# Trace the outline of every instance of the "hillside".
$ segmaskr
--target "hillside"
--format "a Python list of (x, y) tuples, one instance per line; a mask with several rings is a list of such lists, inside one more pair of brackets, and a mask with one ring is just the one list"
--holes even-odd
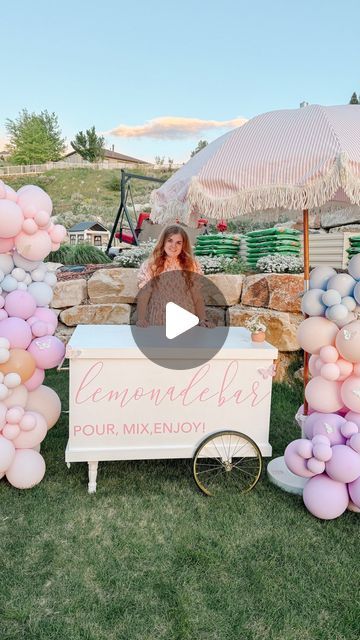
[[(63, 224), (68, 228), (77, 222), (88, 220), (97, 220), (109, 227), (113, 224), (120, 200), (120, 170), (96, 170), (89, 168), (81, 168), (77, 169), (52, 170), (44, 174), (11, 178), (7, 177), (5, 181), (16, 190), (26, 184), (35, 184), (45, 189), (52, 199), (57, 222)], [(130, 182), (135, 204), (148, 204), (151, 191), (161, 185), (150, 182), (143, 182), (135, 179)], [(133, 173), (167, 179), (171, 174), (163, 169), (133, 167)]]

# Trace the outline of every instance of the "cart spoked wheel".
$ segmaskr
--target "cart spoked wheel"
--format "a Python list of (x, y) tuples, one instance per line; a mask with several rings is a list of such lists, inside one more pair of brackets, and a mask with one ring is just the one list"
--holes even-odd
[(209, 496), (219, 495), (225, 491), (246, 493), (254, 487), (260, 478), (262, 467), (262, 458), (260, 450), (254, 441), (248, 436), (239, 432), (229, 430), (215, 433), (205, 438), (196, 449), (193, 459), (193, 473), (196, 484), (202, 492)]

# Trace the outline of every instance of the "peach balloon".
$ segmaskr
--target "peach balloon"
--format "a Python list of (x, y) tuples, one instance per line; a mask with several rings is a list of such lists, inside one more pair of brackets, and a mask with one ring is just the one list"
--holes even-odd
[(349, 410), (360, 413), (360, 377), (354, 376), (350, 376), (342, 383), (341, 388), (341, 395), (343, 402)]
[(14, 246), (15, 237), (10, 237), (12, 238), (0, 238), (0, 253), (7, 253), (11, 251)]
[(305, 396), (308, 402), (316, 412), (334, 413), (341, 409), (344, 403), (342, 399), (340, 391), (342, 385), (335, 381), (326, 380), (320, 376), (316, 376), (309, 381), (305, 389)]
[(3, 185), (5, 186), (5, 196), (7, 200), (10, 200), (14, 202), (17, 202), (18, 197), (16, 191), (11, 187), (7, 185)]
[(317, 362), (318, 358), (319, 357), (315, 355), (311, 355), (309, 359), (308, 366), (309, 364), (309, 371), (312, 376), (314, 376), (318, 375)]
[(320, 375), (327, 380), (331, 380), (335, 381), (339, 379), (340, 375), (340, 370), (336, 363), (332, 362), (327, 362), (322, 366), (320, 371)]
[(64, 239), (66, 235), (66, 229), (63, 225), (57, 224), (55, 224), (53, 228), (50, 230), (49, 234), (53, 243), (61, 243)]
[(15, 446), (11, 441), (0, 435), (0, 473), (4, 473), (9, 468), (13, 461), (15, 456)]
[(321, 348), (328, 345), (334, 345), (336, 336), (338, 332), (338, 327), (332, 322), (323, 317), (309, 317), (302, 322), (299, 327), (297, 333), (297, 338), (300, 345), (306, 352), (313, 354), (319, 354)]
[(40, 453), (37, 452), (32, 449), (21, 449), (16, 451), (14, 459), (6, 473), (7, 481), (15, 487), (19, 489), (26, 489), (31, 488), (39, 483), (44, 476), (46, 468), (44, 460)]
[(55, 425), (59, 418), (61, 413), (61, 402), (59, 397), (55, 391), (49, 387), (42, 385), (35, 390), (30, 392), (29, 392), (25, 410), (32, 411), (38, 411), (40, 410), (46, 421), (49, 429)]
[(34, 357), (27, 351), (23, 349), (14, 348), (10, 350), (10, 356), (9, 360), (5, 363), (0, 365), (0, 372), (4, 373), (5, 375), (9, 373), (18, 373), (20, 376), (22, 384), (31, 377), (35, 371), (36, 365)]
[(44, 211), (51, 215), (52, 211), (52, 202), (50, 197), (44, 190), (39, 187), (35, 185), (27, 185), (29, 189), (19, 189), (17, 193), (18, 193), (18, 203), (21, 208), (26, 212), (29, 208), (35, 210), (35, 212)]
[(16, 406), (20, 406), (24, 408), (26, 404), (28, 397), (28, 391), (25, 386), (21, 384), (17, 387), (11, 391), (11, 393), (3, 402), (6, 408), (10, 408)]
[(20, 232), (15, 239), (15, 245), (18, 253), (27, 259), (35, 261), (38, 260), (42, 260), (51, 252), (51, 241), (47, 231), (40, 230), (30, 236), (23, 232)]
[(337, 350), (334, 346), (329, 345), (321, 348), (319, 354), (324, 363), (336, 363), (339, 357), (339, 354)]
[(354, 363), (360, 362), (360, 321), (354, 321), (340, 329), (336, 337), (336, 346), (340, 354), (344, 359)]
[(0, 201), (0, 236), (3, 238), (12, 238), (17, 235), (20, 231), (24, 220), (23, 214), (20, 207), (16, 203), (6, 199)]
[[(353, 364), (342, 358), (339, 358), (336, 363), (337, 367), (339, 368), (340, 374), (338, 380), (341, 381), (345, 380), (353, 371)], [(360, 373), (360, 368), (359, 371)]]
[(29, 449), (41, 443), (44, 439), (47, 433), (47, 424), (44, 416), (37, 412), (30, 412), (36, 418), (36, 424), (34, 428), (30, 430), (22, 430), (18, 436), (12, 441), (16, 449)]

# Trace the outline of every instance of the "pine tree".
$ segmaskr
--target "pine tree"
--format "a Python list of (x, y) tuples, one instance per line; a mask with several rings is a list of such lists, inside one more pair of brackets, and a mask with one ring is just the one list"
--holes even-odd
[(208, 142), (205, 140), (200, 140), (197, 145), (195, 149), (191, 152), (191, 157), (195, 156), (196, 154), (208, 145)]
[(354, 92), (351, 97), (349, 104), (360, 104), (357, 94)]
[(101, 136), (97, 136), (95, 129), (95, 125), (85, 132), (81, 131), (75, 135), (75, 139), (71, 141), (71, 145), (75, 151), (81, 155), (81, 157), (90, 162), (95, 162), (101, 160), (104, 156), (104, 145), (105, 139)]

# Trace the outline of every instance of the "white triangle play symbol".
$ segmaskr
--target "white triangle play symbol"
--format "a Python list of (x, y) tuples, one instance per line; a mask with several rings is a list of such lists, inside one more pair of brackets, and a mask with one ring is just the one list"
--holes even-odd
[(168, 339), (172, 339), (191, 329), (199, 323), (199, 318), (195, 315), (184, 309), (175, 303), (170, 302), (166, 304), (166, 336)]

